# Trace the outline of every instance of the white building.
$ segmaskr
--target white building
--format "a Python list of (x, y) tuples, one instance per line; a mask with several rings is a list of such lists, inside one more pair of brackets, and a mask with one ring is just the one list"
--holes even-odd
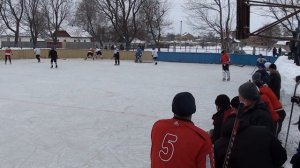
[(92, 36), (86, 31), (78, 27), (74, 26), (65, 26), (59, 31), (58, 32), (58, 41), (61, 42), (92, 42)]
[[(88, 42), (92, 42), (92, 36), (86, 31), (78, 27), (74, 26), (63, 26), (63, 27), (60, 31), (56, 32), (58, 33), (58, 41), (64, 43)], [(9, 29), (5, 29), (7, 30), (1, 31), (0, 36), (0, 48), (1, 48), (3, 43), (7, 42), (8, 43), (14, 43), (15, 39), (15, 34), (11, 31)], [(19, 38), (19, 43), (28, 43), (32, 42), (32, 39), (30, 33), (24, 29), (20, 29)], [(51, 38), (45, 39), (38, 38), (38, 41), (52, 41), (52, 39)]]

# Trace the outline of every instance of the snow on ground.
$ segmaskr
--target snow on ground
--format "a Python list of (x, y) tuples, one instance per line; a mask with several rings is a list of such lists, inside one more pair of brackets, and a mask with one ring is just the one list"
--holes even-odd
[[(173, 63), (161, 62), (156, 66), (151, 63), (136, 64), (131, 61), (121, 61), (121, 66), (113, 66), (113, 60), (84, 61), (79, 59), (58, 60), (59, 69), (50, 69), (49, 60), (47, 59), (38, 64), (36, 60), (13, 60), (13, 65), (0, 65), (0, 88), (1, 92), (0, 99), (0, 153), (1, 167), (10, 168), (39, 168), (43, 167), (52, 168), (146, 168), (150, 167), (150, 134), (153, 123), (159, 119), (172, 117), (171, 106), (172, 100), (176, 93), (184, 91), (189, 91), (196, 97), (197, 111), (193, 117), (194, 123), (206, 131), (212, 128), (211, 116), (215, 111), (214, 99), (219, 94), (226, 94), (231, 98), (237, 95), (238, 86), (250, 79), (254, 67), (247, 66), (243, 67), (234, 66), (230, 67), (232, 77), (230, 82), (221, 82), (221, 66), (212, 64), (207, 65), (203, 64)], [(294, 86), (292, 79), (297, 73), (283, 75), (284, 96), (283, 102), (287, 102), (286, 107), (290, 108), (289, 98), (290, 88)], [(295, 151), (295, 145), (299, 139), (299, 132), (296, 127), (292, 126), (288, 148), (290, 156)], [(280, 70), (289, 67), (289, 71), (293, 70), (290, 61), (284, 59), (279, 66)], [(295, 108), (294, 116), (296, 120), (299, 115), (299, 109)], [(283, 133), (287, 130), (283, 127)]]
[[(296, 84), (295, 79), (296, 76), (300, 75), (300, 67), (295, 65), (292, 60), (288, 60), (287, 57), (279, 57), (277, 61), (275, 63), (281, 75), (282, 84), (281, 89), (281, 100), (287, 115), (283, 124), (283, 128), (282, 132), (279, 137), (282, 141), (285, 146), (287, 128), (288, 122), (290, 117), (292, 104), (290, 100), (294, 93), (295, 85)], [(295, 125), (291, 125), (288, 140), (286, 147), (287, 151), (289, 157), (287, 163), (288, 162), (290, 161), (291, 156), (295, 153), (299, 143), (300, 138), (300, 134), (297, 126)], [(300, 113), (300, 107), (295, 104), (294, 106), (291, 123), (295, 123), (298, 121)], [(299, 86), (296, 93), (297, 96), (300, 96), (300, 86)], [(291, 165), (287, 164), (287, 167)]]

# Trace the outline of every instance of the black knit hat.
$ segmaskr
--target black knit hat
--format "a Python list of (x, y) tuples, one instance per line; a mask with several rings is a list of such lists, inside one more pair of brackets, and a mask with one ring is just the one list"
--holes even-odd
[(192, 94), (188, 92), (180, 92), (182, 93), (178, 93), (174, 98), (172, 104), (172, 112), (177, 115), (183, 117), (192, 115), (196, 111), (196, 107), (195, 100)]
[(253, 83), (251, 82), (247, 82), (243, 84), (239, 87), (238, 92), (239, 90), (239, 95), (248, 100), (257, 100), (261, 97), (260, 96), (257, 86)]
[(272, 69), (277, 70), (277, 66), (273, 63), (271, 65), (270, 63), (269, 69)]
[(224, 110), (225, 109), (229, 107), (230, 105), (230, 100), (228, 96), (224, 94), (220, 94), (222, 95), (218, 95), (215, 100), (215, 105), (219, 107)]
[(255, 82), (260, 82), (261, 80), (261, 73), (259, 72), (255, 72), (252, 76), (252, 81)]
[(238, 108), (240, 101), (239, 100), (239, 96), (237, 96), (233, 98), (230, 103), (232, 107), (237, 108)]

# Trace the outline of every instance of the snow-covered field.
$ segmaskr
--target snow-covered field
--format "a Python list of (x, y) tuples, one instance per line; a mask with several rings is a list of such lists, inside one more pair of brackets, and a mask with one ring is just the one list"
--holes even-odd
[[(59, 69), (50, 69), (49, 60), (42, 60), (41, 64), (34, 60), (13, 60), (13, 65), (0, 64), (0, 167), (7, 168), (107, 168), (150, 168), (150, 134), (153, 123), (159, 119), (172, 117), (171, 106), (172, 100), (176, 93), (184, 91), (189, 91), (195, 96), (197, 104), (197, 111), (193, 117), (194, 124), (207, 131), (213, 127), (211, 117), (215, 110), (214, 99), (219, 94), (226, 94), (231, 98), (237, 95), (239, 86), (250, 79), (254, 67), (247, 66), (243, 67), (231, 66), (231, 73), (232, 77), (230, 82), (221, 82), (221, 65), (213, 65), (159, 62), (158, 67), (151, 63), (136, 64), (131, 61), (121, 61), (121, 66), (113, 66), (113, 60), (86, 61), (79, 59), (72, 59), (68, 60), (58, 60)], [(278, 64), (283, 80), (283, 100), (288, 116), (290, 112), (290, 96), (295, 83), (292, 78), (300, 74), (300, 69), (292, 65), (291, 61), (281, 57)], [(292, 126), (288, 144), (289, 156), (294, 153), (300, 136), (296, 126)], [(294, 122), (298, 119), (300, 108), (294, 107)], [(285, 127), (280, 138), (284, 143), (286, 129)], [(285, 167), (291, 167), (288, 163)]]

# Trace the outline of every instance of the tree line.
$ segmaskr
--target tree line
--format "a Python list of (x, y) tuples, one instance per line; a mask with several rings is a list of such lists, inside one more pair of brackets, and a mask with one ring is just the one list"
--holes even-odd
[[(220, 38), (222, 49), (228, 50), (232, 50), (232, 43), (231, 39), (235, 37), (234, 31), (236, 30), (236, 21), (235, 19), (237, 14), (236, 11), (237, 5), (236, 7), (237, 0), (185, 0), (185, 11), (188, 13), (189, 17), (190, 24), (196, 31), (200, 31), (204, 34), (213, 32), (216, 36)], [(287, 16), (292, 13), (298, 10), (298, 8), (274, 7), (267, 6), (261, 7), (250, 6), (251, 14), (254, 14), (262, 16), (266, 18), (266, 21), (263, 26), (272, 22), (271, 18), (274, 20), (278, 20), (283, 17)], [(263, 35), (276, 37), (287, 36), (291, 36), (293, 31), (295, 31), (297, 27), (300, 20), (300, 15), (296, 15), (286, 20), (269, 30), (260, 34)], [(282, 4), (284, 5), (299, 6), (299, 0), (261, 0), (261, 2)], [(251, 18), (254, 22), (256, 18)]]
[[(136, 38), (153, 43), (159, 48), (163, 32), (173, 23), (168, 18), (168, 12), (171, 7), (169, 0), (73, 0), (2, 0), (0, 7), (0, 26), (0, 32), (8, 28), (15, 36), (14, 44), (18, 44), (20, 29), (25, 29), (30, 33), (34, 47), (37, 43), (37, 39), (39, 36), (51, 38), (53, 42), (57, 42), (57, 31), (60, 30), (61, 26), (66, 23), (78, 26), (90, 33), (94, 39), (102, 45), (105, 42), (120, 42), (126, 44), (125, 48), (129, 49), (132, 41)], [(189, 25), (193, 27), (195, 31), (201, 34), (213, 33), (219, 38), (223, 49), (230, 50), (232, 43), (231, 39), (235, 36), (231, 33), (236, 29), (235, 25), (236, 9), (236, 0), (182, 0), (185, 11), (188, 15)], [(279, 19), (297, 10), (295, 8), (273, 7), (266, 7), (259, 9), (251, 6), (251, 11), (257, 14), (275, 19)], [(300, 17), (297, 15), (283, 22), (272, 30), (264, 33), (266, 34), (275, 32), (280, 35), (291, 35), (296, 28)], [(298, 0), (261, 0), (265, 2), (277, 3), (289, 5), (298, 5)]]
[(143, 39), (150, 39), (157, 46), (159, 47), (162, 31), (172, 23), (167, 19), (167, 15), (169, 8), (168, 0), (80, 0), (74, 3), (74, 0), (2, 0), (2, 4), (0, 5), (1, 25), (6, 25), (0, 27), (1, 31), (8, 29), (15, 35), (14, 43), (17, 47), (19, 41), (20, 29), (26, 29), (26, 32), (30, 33), (34, 47), (36, 46), (38, 37), (42, 37), (51, 38), (53, 42), (58, 42), (57, 33), (61, 28), (63, 24), (69, 24), (78, 26), (90, 33), (94, 39), (102, 45), (104, 41), (121, 42), (126, 44), (125, 48), (129, 50), (131, 42), (136, 38)]

